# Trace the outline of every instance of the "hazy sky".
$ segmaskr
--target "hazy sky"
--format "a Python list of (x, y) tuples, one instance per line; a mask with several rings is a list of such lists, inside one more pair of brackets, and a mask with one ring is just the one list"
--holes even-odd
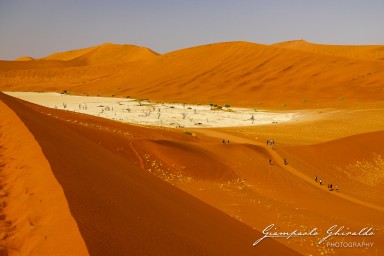
[(134, 44), (148, 47), (159, 53), (163, 53), (192, 46), (217, 42), (239, 40), (267, 44), (296, 39), (304, 39), (310, 42), (332, 44), (384, 44), (384, 0), (0, 0), (0, 59), (14, 59), (20, 56), (42, 57), (54, 52), (87, 47), (107, 42), (122, 44)]

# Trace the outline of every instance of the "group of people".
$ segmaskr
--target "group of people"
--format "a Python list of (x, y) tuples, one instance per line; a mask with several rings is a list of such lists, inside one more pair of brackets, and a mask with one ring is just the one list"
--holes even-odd
[(229, 140), (227, 140), (223, 139), (222, 142), (224, 144), (229, 144)]
[[(337, 185), (334, 189), (334, 187), (332, 183), (329, 183), (328, 186), (329, 191), (333, 191), (334, 190), (338, 192), (339, 192), (339, 189)], [(275, 141), (273, 140), (267, 140), (267, 145), (270, 146), (273, 150), (273, 147), (275, 143)], [(322, 187), (323, 183), (322, 179), (318, 179), (318, 178), (316, 175), (314, 178), (315, 182), (319, 182), (319, 183)], [(288, 163), (286, 159), (284, 157), (284, 165), (287, 165)], [(270, 163), (268, 164), (273, 165), (272, 159), (270, 157), (269, 162)]]
[[(330, 182), (327, 186), (329, 190), (329, 191), (333, 191), (334, 190), (332, 182), (331, 184)], [(322, 187), (323, 183), (322, 179), (319, 179), (319, 184), (320, 184)], [(316, 182), (318, 181), (318, 177), (316, 175), (314, 178), (315, 182)], [(339, 190), (338, 185), (337, 187), (336, 185), (335, 189), (338, 193)]]
[[(286, 159), (284, 157), (284, 161), (283, 159), (284, 162), (284, 165), (287, 165), (288, 163)], [(269, 160), (269, 164), (272, 165), (273, 165), (271, 157)]]
[[(328, 186), (328, 190), (331, 191), (335, 190), (335, 191), (339, 192), (339, 189), (337, 185), (334, 189), (334, 187), (332, 183), (329, 183)], [(273, 148), (274, 144), (275, 144), (274, 140), (267, 140), (267, 145)], [(319, 183), (322, 187), (323, 183), (322, 179), (318, 179), (318, 178), (316, 175), (314, 178), (315, 182), (319, 182)], [(272, 165), (273, 165), (272, 159), (270, 157), (269, 159), (269, 164)], [(287, 165), (288, 163), (286, 159), (284, 157), (284, 165)], [(224, 139), (223, 142), (224, 144)], [(229, 144), (229, 141), (228, 142)]]

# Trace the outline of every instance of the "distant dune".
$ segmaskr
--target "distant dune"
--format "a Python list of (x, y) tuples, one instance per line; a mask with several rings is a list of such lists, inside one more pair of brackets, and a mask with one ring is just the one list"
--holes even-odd
[(76, 59), (77, 60), (88, 65), (93, 65), (112, 64), (123, 63), (133, 61), (144, 60), (153, 58), (157, 56), (158, 54), (147, 48), (131, 45), (119, 45), (108, 43), (106, 43), (101, 45), (83, 49), (70, 51), (61, 53), (56, 53), (48, 56), (42, 59), (49, 60), (58, 60), (67, 61)]
[(34, 58), (26, 56), (23, 56), (18, 58), (17, 57), (16, 61), (29, 61), (34, 60)]
[(90, 48), (51, 55), (38, 61), (0, 61), (0, 90), (59, 91), (65, 90), (75, 94), (83, 94), (145, 98), (161, 101), (173, 101), (191, 103), (215, 103), (254, 107), (287, 108), (312, 108), (321, 106), (328, 107), (383, 100), (384, 90), (382, 83), (384, 76), (384, 61), (377, 61), (382, 59), (383, 46), (331, 46), (311, 44), (301, 41), (273, 45), (265, 45), (243, 42), (220, 43), (189, 48), (159, 55), (149, 49), (137, 46), (105, 44)]
[(384, 61), (384, 45), (332, 45), (316, 44), (312, 43), (302, 40), (295, 40), (274, 44), (275, 46), (290, 49), (305, 51), (310, 52), (327, 55), (366, 60), (373, 60)]
[(94, 50), (100, 46), (92, 46), (94, 47), (90, 47), (81, 49), (73, 50), (62, 52), (54, 53), (43, 58), (41, 59), (46, 60), (54, 60), (67, 61), (72, 60), (76, 58), (78, 58)]

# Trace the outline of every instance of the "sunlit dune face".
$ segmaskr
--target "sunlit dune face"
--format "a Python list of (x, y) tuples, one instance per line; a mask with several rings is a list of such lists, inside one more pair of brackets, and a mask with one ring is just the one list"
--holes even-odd
[[(7, 106), (0, 105), (2, 112), (18, 114), (18, 128), (23, 127), (32, 134), (26, 142), (41, 146), (40, 162), (48, 161), (63, 190), (73, 217), (91, 254), (101, 251), (107, 255), (113, 247), (119, 256), (136, 247), (135, 253), (140, 254), (139, 248), (149, 254), (154, 251), (168, 255), (170, 248), (181, 255), (226, 254), (231, 255), (260, 253), (267, 255), (374, 255), (384, 251), (383, 235), (384, 189), (383, 163), (384, 119), (383, 88), (384, 68), (382, 46), (337, 46), (313, 44), (303, 41), (293, 41), (269, 46), (242, 42), (221, 43), (184, 49), (160, 55), (142, 47), (106, 44), (89, 48), (54, 54), (39, 60), (25, 58), (9, 62), (0, 61), (0, 89), (12, 91), (39, 91), (34, 102), (51, 108), (0, 96)], [(318, 241), (335, 225), (350, 230), (373, 229), (373, 236), (342, 236), (330, 238), (331, 242), (374, 242), (374, 248), (337, 248)], [(7, 164), (22, 161), (21, 171), (35, 165), (32, 159), (20, 160), (17, 154), (19, 146), (13, 143), (12, 135), (24, 139), (4, 120), (1, 129), (5, 145), (0, 148), (0, 154), (7, 157)], [(266, 227), (274, 227), (270, 232), (310, 231), (316, 228), (317, 236), (267, 239), (253, 247)], [(19, 220), (27, 219), (28, 212), (10, 211), (7, 217)], [(43, 92), (60, 92), (58, 101), (45, 97)], [(11, 192), (22, 186), (16, 182), (5, 186)], [(5, 149), (14, 146), (13, 156), (7, 155)], [(32, 185), (27, 192), (31, 194), (35, 191)], [(40, 219), (30, 218), (31, 225)], [(9, 196), (9, 209), (12, 201)]]
[(384, 64), (382, 60), (382, 46), (333, 46), (304, 43), (285, 43), (271, 46), (242, 42), (234, 42), (208, 45), (184, 49), (160, 55), (146, 48), (133, 46), (107, 44), (89, 48), (54, 54), (37, 61), (0, 62), (0, 85), (3, 90), (46, 91), (60, 92), (64, 89), (72, 93), (83, 95), (146, 98), (157, 101), (202, 104), (216, 104), (257, 108), (292, 109), (357, 106), (359, 102), (373, 102), (382, 100), (383, 88), (381, 84), (384, 74)]

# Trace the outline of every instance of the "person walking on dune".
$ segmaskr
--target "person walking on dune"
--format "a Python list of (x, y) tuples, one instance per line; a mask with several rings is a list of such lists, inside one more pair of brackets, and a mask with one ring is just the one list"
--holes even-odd
[(274, 140), (270, 140), (272, 141), (269, 141), (269, 146), (270, 146), (273, 151), (274, 149), (274, 144), (275, 144)]
[(320, 185), (322, 185), (322, 179), (320, 179), (319, 182)]
[(269, 164), (272, 165), (272, 161), (273, 160), (269, 159)]
[(287, 161), (284, 157), (284, 165), (287, 165)]

